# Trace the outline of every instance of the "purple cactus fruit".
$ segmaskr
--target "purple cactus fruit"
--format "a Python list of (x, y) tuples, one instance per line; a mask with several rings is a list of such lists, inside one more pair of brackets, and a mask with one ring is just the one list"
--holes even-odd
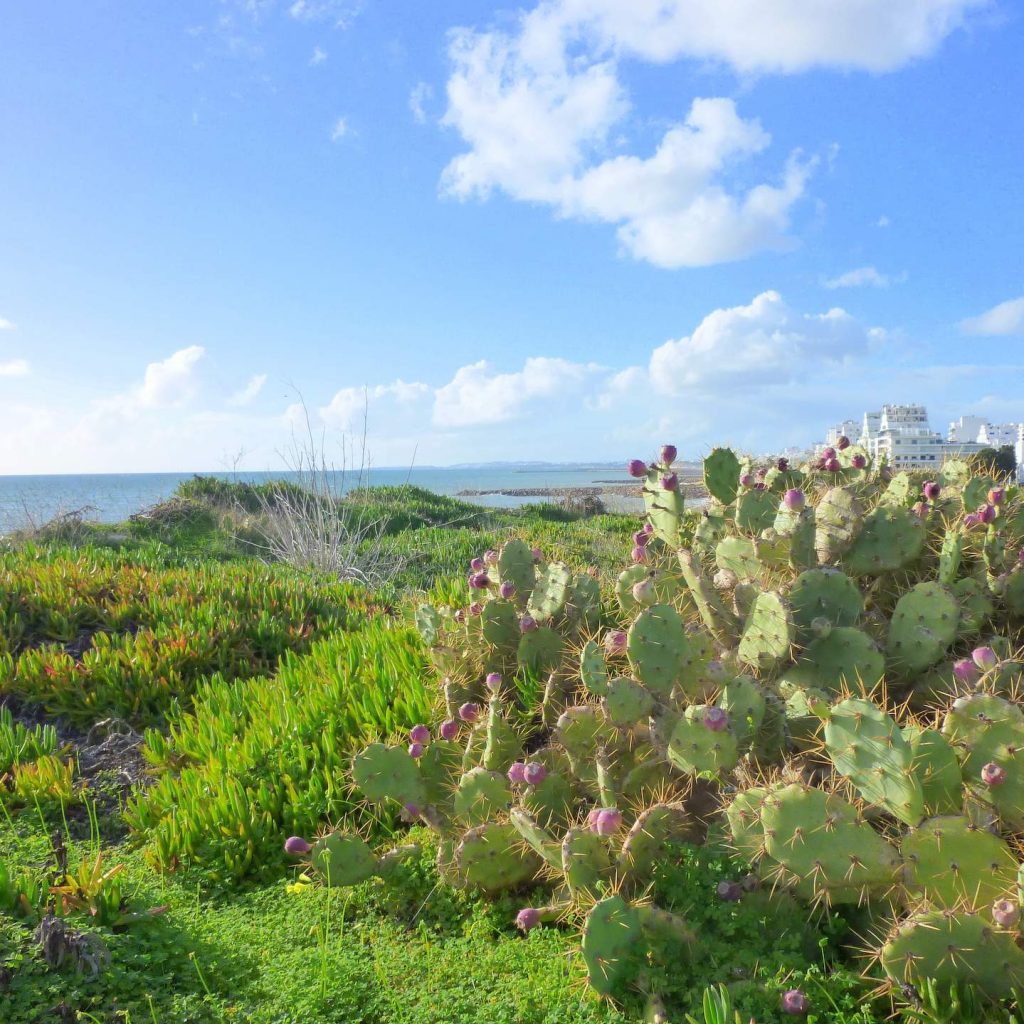
[(660, 454), (662, 463), (666, 465), (671, 465), (675, 460), (677, 456), (677, 448), (671, 444), (662, 446)]
[(836, 448), (841, 451), (847, 449), (850, 445), (850, 439), (846, 435), (842, 435), (837, 439)]
[(984, 784), (991, 787), (1002, 785), (1007, 780), (1007, 770), (1000, 765), (994, 762), (989, 762), (984, 765), (981, 770), (981, 779)]
[(400, 819), (406, 823), (411, 823), (416, 821), (420, 816), (420, 810), (417, 805), (410, 803), (405, 803), (400, 811)]
[(920, 501), (915, 503), (911, 510), (919, 519), (923, 519), (927, 518), (931, 507), (928, 502)]
[(785, 1014), (795, 1016), (804, 1016), (808, 1014), (810, 1009), (810, 1002), (807, 996), (798, 989), (790, 989), (785, 992), (782, 997), (782, 1009)]
[(613, 835), (623, 826), (623, 816), (619, 810), (612, 808), (610, 809), (600, 809), (597, 814), (593, 817), (592, 830), (597, 834), (605, 837)]
[(541, 923), (541, 915), (539, 910), (529, 907), (521, 909), (517, 914), (515, 921), (518, 928), (526, 933)]
[(998, 654), (989, 646), (979, 646), (973, 650), (971, 656), (975, 665), (984, 672), (995, 668), (999, 662)]
[(302, 856), (308, 854), (312, 848), (311, 844), (304, 838), (297, 836), (291, 836), (286, 839), (284, 845), (285, 852), (291, 856)]
[(474, 557), (470, 563), (470, 568), (475, 572), (479, 572), (485, 569), (485, 564), (482, 557)]
[(409, 737), (412, 742), (424, 744), (430, 741), (430, 729), (424, 724), (418, 724), (413, 726), (409, 733)]
[(516, 589), (513, 583), (509, 581), (503, 581), (499, 587), (499, 593), (501, 598), (508, 600), (514, 597), (516, 592)]
[(929, 501), (934, 501), (940, 497), (941, 487), (939, 483), (935, 481), (926, 481), (922, 487), (922, 493), (925, 499)]
[(645, 605), (653, 604), (656, 598), (654, 583), (652, 579), (648, 577), (634, 584), (632, 588), (632, 594), (634, 599), (639, 603)]
[(776, 465), (777, 470), (784, 473), (789, 471), (789, 464), (788, 459), (784, 458), (779, 458)]
[(982, 523), (989, 524), (995, 521), (996, 515), (996, 510), (994, 506), (988, 504), (984, 504), (978, 508), (977, 513)]
[(1018, 563), (1024, 566), (1024, 546), (1018, 552)]
[(525, 763), (520, 761), (516, 761), (508, 768), (507, 776), (509, 780), (513, 785), (517, 784), (521, 784), (525, 782)]
[(992, 909), (992, 916), (994, 921), (1000, 926), (1006, 928), (1014, 927), (1020, 916), (1020, 908), (1019, 904), (1009, 899), (1002, 899), (994, 902)]
[(837, 453), (835, 447), (825, 447), (822, 452), (822, 459), (827, 462), (830, 460), (835, 458)]
[(483, 610), (483, 604), (480, 602), (473, 602), (468, 609), (468, 613), (471, 617), (475, 617), (481, 615)]
[(676, 473), (669, 473), (661, 477), (660, 484), (662, 489), (670, 492), (678, 490), (678, 477)]
[(787, 490), (784, 495), (783, 501), (787, 509), (794, 511), (798, 511), (804, 507), (806, 499), (802, 490), (794, 488)]
[(455, 720), (446, 720), (439, 726), (439, 734), (443, 740), (450, 741), (455, 739), (459, 732), (459, 723)]
[(635, 545), (631, 551), (631, 558), (634, 564), (645, 564), (647, 559), (647, 554), (646, 547), (641, 545)]
[(977, 513), (969, 513), (964, 516), (963, 523), (966, 528), (971, 529), (981, 525), (982, 521), (981, 516)]
[(758, 890), (761, 884), (761, 878), (755, 873), (749, 873), (744, 875), (740, 882), (742, 889), (747, 892), (752, 892)]
[(458, 713), (459, 717), (463, 722), (472, 723), (478, 719), (480, 712), (480, 707), (477, 703), (471, 702), (467, 702), (460, 706)]
[(756, 472), (755, 476), (758, 481), (764, 481), (767, 476), (767, 470), (764, 468), (759, 468)]
[(710, 706), (704, 711), (703, 718), (703, 723), (706, 728), (713, 732), (725, 731), (729, 726), (729, 717), (726, 711), (714, 706)]
[(522, 633), (527, 633), (535, 631), (539, 628), (537, 623), (533, 616), (526, 614), (520, 618), (519, 626)]
[(409, 743), (408, 752), (412, 758), (417, 759), (421, 757), (424, 751), (424, 744), (417, 742)]
[(531, 550), (532, 559), (534, 563), (539, 563), (543, 561), (543, 554), (542, 550), (538, 547), (533, 547)]
[(1004, 503), (1006, 496), (1005, 488), (1001, 487), (994, 487), (988, 491), (987, 498), (989, 505), (997, 507)]
[(865, 455), (857, 454), (852, 457), (851, 463), (854, 468), (859, 469), (865, 469), (867, 462)]
[(754, 489), (757, 491), (762, 491), (766, 490), (766, 484), (760, 481), (754, 484)]
[(634, 459), (629, 462), (627, 467), (630, 475), (636, 478), (641, 478), (646, 476), (647, 472), (647, 464), (642, 460), (638, 459)]
[(833, 473), (837, 473), (841, 471), (841, 465), (838, 459), (833, 457), (826, 461), (825, 467), (826, 471)]
[(488, 549), (484, 554), (483, 559), (486, 566), (495, 566), (498, 562), (498, 552), (492, 549)]
[(980, 671), (971, 659), (965, 658), (955, 662), (953, 666), (953, 674), (955, 679), (960, 682), (967, 685), (972, 685), (977, 681), (980, 676)]
[(473, 589), (486, 589), (490, 584), (490, 579), (486, 572), (479, 572), (472, 574), (469, 578), (469, 586)]
[(524, 768), (524, 779), (526, 783), (532, 786), (540, 785), (546, 777), (547, 771), (544, 765), (539, 762), (528, 762)]
[(502, 677), (501, 673), (495, 672), (491, 672), (486, 677), (485, 683), (488, 689), (492, 692), (496, 692), (501, 689), (502, 681)]
[(754, 476), (748, 472), (745, 472), (740, 475), (739, 480), (740, 485), (747, 488), (753, 487), (755, 480)]
[(620, 654), (626, 650), (627, 642), (627, 634), (621, 630), (612, 630), (605, 636), (604, 645), (606, 652), (611, 655)]
[(735, 881), (723, 880), (718, 883), (716, 890), (716, 894), (722, 900), (728, 902), (733, 902), (737, 901), (742, 897), (744, 890), (741, 884)]
[(655, 531), (654, 525), (650, 522), (646, 522), (643, 527), (643, 532), (649, 535), (653, 535)]
[(644, 529), (633, 534), (633, 541), (635, 546), (643, 547), (647, 545), (651, 538), (651, 534), (647, 533)]

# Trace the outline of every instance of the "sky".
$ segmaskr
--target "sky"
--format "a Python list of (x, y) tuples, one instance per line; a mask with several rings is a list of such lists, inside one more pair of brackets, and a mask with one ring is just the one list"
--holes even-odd
[(362, 434), (376, 466), (442, 465), (478, 461), (613, 461), (650, 456), (665, 441), (694, 458), (718, 442), (761, 453), (820, 440), (829, 425), (889, 402), (924, 402), (937, 430), (964, 413), (1002, 422), (1024, 420), (1024, 7), (1010, 0), (534, 0), (517, 7), (465, 0), (178, 0), (173, 4), (36, 0), (0, 11), (0, 474), (274, 469), (305, 426), (332, 451)]

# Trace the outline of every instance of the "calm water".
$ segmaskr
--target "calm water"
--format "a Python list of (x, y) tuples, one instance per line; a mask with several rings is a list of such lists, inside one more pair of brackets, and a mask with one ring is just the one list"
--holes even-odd
[[(88, 518), (102, 522), (117, 522), (172, 495), (178, 484), (193, 477), (192, 473), (0, 476), (0, 535), (28, 524), (45, 522), (59, 512), (91, 506)], [(463, 490), (492, 490), (551, 487), (582, 487), (599, 481), (632, 482), (621, 467), (590, 467), (576, 465), (552, 467), (517, 467), (374, 469), (369, 472), (370, 485), (412, 484), (445, 495), (454, 495)], [(512, 507), (546, 500), (542, 497), (517, 497), (494, 493), (466, 499), (488, 507)], [(247, 474), (207, 473), (211, 476), (256, 482), (272, 479), (288, 479), (289, 473), (253, 473)], [(607, 498), (608, 506), (623, 510), (639, 511), (639, 502), (626, 498)], [(353, 474), (346, 481), (349, 487), (358, 484)]]

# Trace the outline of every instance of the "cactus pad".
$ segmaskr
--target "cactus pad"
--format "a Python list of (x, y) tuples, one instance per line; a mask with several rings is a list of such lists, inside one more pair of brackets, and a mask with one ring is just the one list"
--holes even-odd
[(759, 578), (763, 569), (758, 553), (757, 545), (752, 538), (731, 536), (722, 539), (718, 544), (715, 551), (716, 563), (719, 569), (733, 573), (741, 580), (753, 580)]
[(681, 803), (659, 803), (648, 808), (638, 816), (625, 839), (619, 859), (620, 876), (633, 883), (647, 880), (654, 867), (661, 863), (671, 845), (683, 842), (698, 842), (700, 831)]
[(833, 628), (827, 635), (815, 640), (807, 647), (794, 675), (799, 676), (801, 681), (819, 688), (835, 692), (845, 687), (855, 691), (859, 689), (870, 690), (880, 681), (884, 673), (884, 658), (870, 637), (861, 631), (850, 627)]
[(718, 773), (734, 767), (738, 763), (739, 753), (736, 739), (728, 728), (719, 732), (708, 728), (702, 719), (709, 706), (701, 705), (690, 705), (675, 726), (669, 739), (667, 754), (669, 761), (677, 768), (685, 772), (699, 772)]
[(466, 883), (491, 893), (520, 886), (534, 879), (542, 863), (541, 858), (522, 842), (518, 833), (510, 824), (489, 823), (472, 828), (464, 834), (455, 851), (455, 867)]
[(517, 594), (523, 599), (532, 592), (535, 582), (536, 572), (531, 549), (522, 540), (514, 539), (503, 545), (500, 551), (497, 565), (500, 582), (509, 582), (513, 584)]
[(767, 489), (762, 490), (752, 489), (739, 494), (736, 500), (736, 510), (735, 519), (737, 528), (742, 534), (755, 535), (773, 525), (777, 510), (777, 500), (775, 495)]
[(340, 887), (357, 884), (372, 877), (377, 872), (377, 858), (363, 839), (358, 835), (335, 832), (318, 839), (314, 844), (310, 856), (310, 862), (313, 869), (327, 886)]
[(559, 633), (548, 627), (541, 627), (533, 631), (521, 634), (517, 650), (517, 663), (521, 669), (538, 676), (546, 675), (559, 666), (563, 650), (563, 640)]
[(959, 609), (955, 597), (938, 582), (921, 582), (905, 593), (896, 604), (890, 623), (887, 648), (888, 659), (893, 668), (904, 675), (918, 674), (941, 661), (946, 651), (956, 638), (959, 616)]
[(581, 892), (596, 894), (600, 883), (612, 879), (614, 867), (606, 841), (588, 829), (569, 829), (561, 844), (562, 871), (571, 892), (576, 893)]
[(640, 956), (642, 929), (638, 915), (619, 895), (613, 895), (600, 901), (594, 905), (587, 917), (582, 936), (582, 952), (591, 986), (600, 996), (613, 996), (635, 974)]
[(553, 868), (560, 871), (562, 866), (561, 846), (555, 837), (523, 808), (513, 808), (510, 813), (510, 824), (528, 846)]
[(515, 651), (520, 638), (519, 617), (513, 603), (502, 600), (494, 600), (486, 603), (481, 614), (481, 624), (483, 637), (487, 643), (503, 652)]
[(654, 698), (645, 688), (635, 681), (626, 677), (618, 677), (609, 681), (605, 695), (602, 699), (602, 707), (609, 723), (620, 728), (632, 728), (647, 720), (654, 706)]
[(778, 593), (767, 591), (758, 595), (748, 616), (738, 650), (738, 657), (741, 662), (763, 673), (768, 673), (788, 659), (795, 638), (792, 616), (787, 602)]
[(454, 809), (456, 814), (465, 825), (470, 826), (482, 824), (499, 814), (505, 813), (513, 800), (506, 775), (477, 766), (462, 776), (454, 797)]
[(941, 733), (934, 729), (926, 729), (915, 726), (908, 726), (903, 729), (904, 737), (910, 742), (913, 755), (911, 770), (921, 785), (924, 797), (925, 814), (929, 816), (946, 815), (960, 812), (963, 802), (963, 781), (959, 762), (953, 748)]
[(679, 675), (688, 652), (688, 641), (681, 618), (671, 606), (658, 604), (642, 611), (633, 623), (628, 632), (627, 651), (631, 667), (639, 680), (654, 693), (661, 696), (668, 696)]
[(815, 547), (818, 558), (822, 563), (832, 563), (839, 559), (851, 545), (860, 528), (863, 516), (862, 504), (852, 490), (842, 487), (834, 487), (825, 494), (815, 509)]
[(856, 625), (863, 610), (863, 599), (859, 589), (845, 574), (835, 568), (819, 568), (805, 571), (797, 577), (789, 593), (794, 622), (800, 636), (805, 642), (812, 635), (811, 624), (815, 619), (824, 618), (834, 626), (851, 627)]
[(428, 604), (422, 604), (415, 611), (415, 625), (425, 643), (430, 647), (436, 643), (441, 626), (442, 620), (440, 613), (432, 606)]
[(707, 492), (724, 505), (730, 505), (736, 498), (741, 470), (740, 461), (732, 450), (724, 448), (715, 448), (703, 461), (703, 479)]
[(679, 550), (678, 557), (683, 576), (698, 612), (704, 624), (715, 640), (731, 646), (739, 629), (735, 616), (723, 604), (717, 592), (700, 569), (692, 553), (685, 550)]
[(380, 743), (374, 743), (355, 756), (353, 763), (353, 779), (356, 786), (369, 801), (380, 802), (390, 799), (402, 804), (423, 805), (425, 793), (416, 762), (405, 749), (398, 747), (388, 747)]
[(889, 507), (878, 507), (866, 517), (854, 543), (846, 553), (843, 565), (855, 576), (876, 576), (910, 566), (924, 551), (927, 533), (924, 521), (908, 509)]
[(587, 642), (581, 650), (580, 659), (580, 674), (581, 680), (590, 694), (600, 696), (606, 692), (608, 683), (608, 670), (602, 648), (593, 640)]
[(527, 609), (537, 622), (548, 622), (557, 616), (564, 610), (569, 599), (572, 575), (565, 563), (553, 562), (548, 564), (537, 574), (533, 590), (528, 600)]

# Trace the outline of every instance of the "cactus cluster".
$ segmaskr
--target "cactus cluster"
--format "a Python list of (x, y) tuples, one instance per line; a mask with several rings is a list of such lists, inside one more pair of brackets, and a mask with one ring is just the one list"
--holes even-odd
[[(706, 507), (685, 508), (669, 445), (652, 465), (635, 459), (628, 469), (642, 482), (647, 521), (634, 537), (630, 566), (602, 593), (598, 582), (514, 540), (474, 561), (469, 579), (471, 604), (460, 609), (421, 608), (416, 619), (438, 670), (443, 722), (416, 727), (407, 743), (373, 744), (354, 759), (353, 782), (369, 802), (394, 804), (437, 835), (439, 873), (447, 883), (494, 893), (543, 882), (551, 887), (545, 906), (522, 908), (515, 921), (524, 932), (548, 922), (580, 922), (583, 961), (594, 989), (612, 997), (631, 984), (657, 994), (657, 973), (679, 949), (700, 944), (685, 920), (642, 899), (659, 864), (717, 829), (728, 836), (738, 864), (813, 905), (870, 904), (877, 934), (873, 961), (895, 990), (933, 980), (970, 983), (994, 1000), (1024, 985), (1024, 951), (1018, 929), (1024, 823), (1024, 714), (1017, 693), (1024, 666), (1013, 656), (1024, 620), (1024, 505), (1017, 490), (976, 478), (962, 462), (947, 463), (934, 481), (874, 466), (861, 449), (848, 443), (827, 457), (794, 470), (784, 461), (760, 467), (724, 448), (705, 459)], [(378, 857), (358, 838), (332, 832), (299, 852), (332, 885), (386, 875), (408, 851)], [(742, 887), (727, 882), (721, 898), (742, 898)]]

